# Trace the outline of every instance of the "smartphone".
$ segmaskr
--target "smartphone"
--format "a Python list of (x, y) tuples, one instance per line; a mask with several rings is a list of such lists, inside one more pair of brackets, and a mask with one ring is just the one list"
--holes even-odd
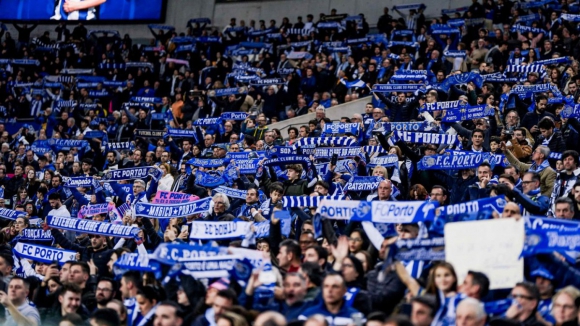
[(188, 225), (182, 225), (181, 229), (181, 233), (189, 231), (188, 230)]
[(333, 154), (331, 158), (331, 165), (336, 165), (337, 163), (338, 158), (338, 154)]

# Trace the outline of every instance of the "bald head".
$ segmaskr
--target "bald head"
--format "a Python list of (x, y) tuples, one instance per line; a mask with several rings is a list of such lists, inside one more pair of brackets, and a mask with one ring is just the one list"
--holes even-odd
[(517, 218), (521, 217), (520, 208), (516, 203), (512, 202), (508, 202), (504, 207), (504, 209), (502, 213), (502, 218)]
[(261, 313), (256, 319), (253, 326), (262, 326), (268, 324), (266, 325), (273, 326), (286, 326), (287, 324), (286, 318), (281, 314), (277, 312), (273, 311), (268, 311)]

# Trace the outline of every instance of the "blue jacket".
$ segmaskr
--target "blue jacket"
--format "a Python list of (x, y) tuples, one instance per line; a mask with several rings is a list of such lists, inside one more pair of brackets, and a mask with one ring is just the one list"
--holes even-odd
[(523, 193), (518, 189), (514, 187), (513, 192), (516, 201), (523, 209), (525, 211), (531, 215), (545, 215), (548, 211), (550, 207), (550, 198), (546, 196), (539, 194), (531, 197)]
[(354, 313), (359, 313), (359, 311), (349, 306), (344, 301), (341, 308), (337, 314), (333, 314), (327, 310), (324, 302), (320, 302), (319, 304), (310, 308), (305, 310), (298, 318), (300, 320), (306, 320), (307, 318), (316, 314), (321, 314), (325, 316), (330, 326), (345, 326), (349, 324), (355, 324), (350, 316)]

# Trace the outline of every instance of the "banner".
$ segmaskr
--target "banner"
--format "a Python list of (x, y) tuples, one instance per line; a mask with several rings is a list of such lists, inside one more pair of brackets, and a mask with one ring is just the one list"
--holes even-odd
[(160, 243), (155, 250), (150, 256), (150, 260), (154, 260), (164, 264), (172, 265), (182, 260), (203, 257), (215, 256), (223, 252), (223, 249), (218, 247), (213, 247), (209, 245), (204, 246), (184, 244), (164, 243)]
[(54, 247), (48, 247), (27, 243), (19, 242), (13, 247), (13, 252), (17, 257), (31, 260), (48, 264), (58, 261), (61, 265), (69, 261), (76, 261), (76, 252), (74, 251), (52, 248)]
[(403, 92), (407, 93), (414, 92), (418, 90), (422, 87), (424, 87), (424, 85), (420, 84), (374, 84), (372, 90), (374, 92)]
[(50, 227), (82, 233), (94, 234), (109, 237), (107, 236), (130, 238), (137, 238), (140, 230), (138, 227), (127, 226), (83, 219), (78, 219), (66, 217), (51, 216), (47, 216), (46, 223)]
[(190, 138), (196, 138), (197, 140), (196, 130), (184, 129), (168, 128), (166, 133), (165, 134), (166, 137), (181, 138), (181, 137)]
[(113, 267), (115, 274), (121, 276), (125, 272), (131, 270), (143, 272), (151, 272), (156, 274), (156, 278), (161, 279), (162, 277), (160, 273), (161, 269), (158, 262), (150, 261), (148, 256), (141, 255), (138, 253), (123, 253), (117, 260), (114, 264)]
[(442, 236), (437, 238), (422, 239), (402, 240), (395, 241), (395, 259), (403, 261), (445, 261), (445, 250), (444, 252), (445, 240)]
[(136, 216), (141, 216), (151, 218), (160, 218), (158, 219), (166, 218), (185, 217), (191, 215), (202, 213), (209, 211), (212, 198), (205, 198), (193, 202), (167, 205), (159, 204), (155, 204), (139, 202), (135, 204), (135, 212)]
[(236, 198), (245, 200), (247, 195), (247, 190), (245, 190), (230, 188), (224, 186), (220, 186), (212, 190), (213, 194), (217, 193), (221, 193), (226, 195), (228, 197), (232, 198)]
[(185, 203), (197, 200), (199, 197), (192, 195), (187, 194), (178, 192), (164, 191), (158, 190), (155, 197), (153, 201), (154, 204), (174, 204)]
[(179, 260), (179, 262), (182, 266), (181, 272), (198, 279), (201, 278), (211, 278), (211, 279), (223, 277), (229, 277), (229, 271), (233, 269), (240, 257), (231, 255), (224, 255), (222, 256), (216, 256), (192, 258)]
[(140, 167), (122, 169), (116, 170), (112, 170), (108, 171), (103, 175), (102, 180), (107, 181), (116, 181), (127, 180), (144, 179), (151, 175), (157, 179), (162, 175), (162, 171), (156, 167), (150, 166)]
[(298, 140), (293, 144), (293, 148), (297, 149), (296, 148), (315, 145), (316, 146), (326, 145), (327, 146), (331, 145), (338, 146), (352, 146), (356, 144), (355, 140), (349, 137), (305, 137), (307, 138), (302, 138)]
[(269, 234), (270, 222), (268, 221), (257, 223), (242, 221), (202, 221), (196, 220), (191, 223), (190, 239), (195, 240), (218, 240), (238, 238), (244, 238), (250, 231), (250, 227), (254, 224), (256, 236), (258, 238), (267, 237)]
[(98, 215), (107, 213), (112, 210), (116, 208), (114, 203), (112, 202), (108, 202), (110, 203), (97, 204), (83, 205), (78, 212), (78, 218), (85, 218), (83, 217)]
[(388, 201), (345, 201), (323, 200), (320, 204), (316, 212), (319, 215), (324, 218), (336, 220), (347, 220), (361, 222), (365, 221), (369, 222), (386, 223), (402, 223), (404, 224), (431, 221), (435, 218), (435, 209), (439, 203), (434, 202), (418, 201), (408, 201), (404, 202)]
[(206, 159), (192, 158), (186, 162), (186, 164), (195, 166), (196, 167), (213, 168), (220, 167), (224, 165), (224, 160), (222, 159)]
[(51, 244), (54, 239), (52, 235), (50, 230), (45, 231), (42, 229), (24, 228), (26, 229), (21, 230), (21, 232), (16, 238), (18, 242), (42, 241), (50, 242)]
[(524, 243), (524, 224), (522, 220), (518, 221), (514, 219), (495, 219), (489, 220), (451, 223), (445, 224), (445, 260), (454, 266), (457, 276), (457, 282), (461, 284), (470, 270), (481, 272), (488, 276), (491, 290), (511, 288), (517, 283), (524, 281), (524, 261), (520, 256)]
[(128, 142), (108, 142), (106, 147), (107, 149), (107, 151), (112, 150), (118, 150), (116, 151), (125, 150), (131, 150), (135, 149), (135, 145), (131, 142), (127, 141)]
[(321, 158), (326, 158), (330, 159), (335, 153), (339, 158), (354, 157), (361, 155), (361, 147), (324, 147), (322, 148), (316, 148), (314, 156), (318, 159)]
[(384, 122), (383, 127), (386, 133), (393, 131), (406, 131), (421, 132), (437, 130), (439, 126), (432, 124), (427, 121), (423, 121), (421, 122)]

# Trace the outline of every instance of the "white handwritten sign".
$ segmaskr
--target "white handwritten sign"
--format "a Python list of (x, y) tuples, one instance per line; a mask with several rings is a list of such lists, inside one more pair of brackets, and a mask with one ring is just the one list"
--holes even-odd
[(496, 219), (490, 220), (449, 223), (445, 225), (445, 250), (446, 260), (454, 266), (458, 279), (458, 284), (462, 283), (469, 270), (485, 273), (490, 280), (490, 289), (497, 289), (512, 288), (516, 283), (524, 280), (523, 271), (523, 258), (519, 258), (523, 248), (525, 234), (523, 220), (517, 221), (513, 219)]

